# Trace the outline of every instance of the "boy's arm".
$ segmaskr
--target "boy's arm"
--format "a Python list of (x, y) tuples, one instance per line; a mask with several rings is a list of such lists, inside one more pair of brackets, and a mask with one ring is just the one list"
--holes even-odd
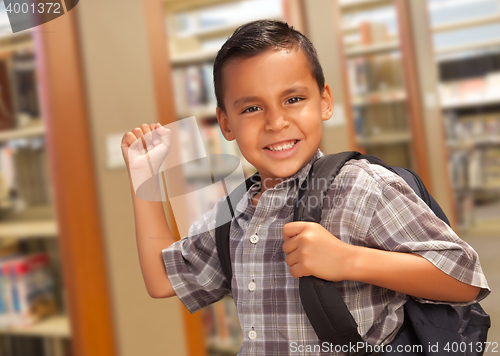
[[(311, 275), (332, 281), (353, 280), (369, 283), (431, 301), (466, 302), (483, 299), (490, 291), (480, 266), (477, 254), (469, 245), (458, 237), (449, 226), (439, 219), (402, 179), (377, 166), (373, 168), (377, 172), (370, 174), (362, 162), (356, 162), (345, 169), (341, 189), (330, 189), (322, 222), (328, 226), (328, 230), (321, 225), (313, 223), (297, 222), (286, 224), (283, 229), (284, 242), (283, 249), (287, 255), (286, 262), (290, 267), (290, 273), (295, 277)], [(336, 197), (343, 197), (342, 201), (337, 202)], [(337, 238), (329, 231), (335, 231)]]
[(404, 253), (380, 250), (355, 246), (356, 250), (351, 260), (350, 279), (372, 284), (424, 299), (439, 301), (458, 302), (468, 302), (474, 300), (478, 295), (481, 288), (464, 283), (446, 274), (422, 256), (411, 253)]
[[(141, 269), (148, 294), (154, 298), (164, 298), (176, 295), (167, 275), (161, 252), (175, 242), (167, 223), (161, 201), (150, 201), (139, 199), (134, 192), (133, 176), (137, 180), (140, 173), (145, 170), (149, 174), (149, 162), (153, 165), (156, 172), (170, 149), (169, 132), (159, 124), (143, 125), (125, 134), (122, 140), (122, 152), (127, 166), (133, 201), (136, 236)], [(153, 179), (149, 181), (149, 193), (153, 195), (160, 193), (158, 181)], [(138, 138), (144, 139), (149, 147), (149, 156), (136, 146)], [(154, 157), (153, 148), (157, 150), (158, 156)], [(156, 130), (154, 137), (152, 130)], [(161, 138), (157, 133), (162, 134)]]
[(376, 285), (420, 298), (440, 301), (459, 302), (467, 302), (476, 298), (481, 289), (459, 281), (443, 272), (429, 261), (416, 254), (386, 251), (351, 245), (341, 241), (334, 236), (320, 224), (308, 222), (293, 222), (285, 225), (283, 229), (284, 240), (283, 249), (287, 255), (286, 262), (290, 267), (290, 273), (296, 278), (303, 276), (313, 275), (320, 278), (333, 281), (352, 280)]
[(134, 192), (131, 181), (131, 186), (133, 201), (137, 246), (139, 255), (139, 259), (142, 273), (148, 293), (152, 298), (166, 298), (176, 295), (169, 280), (166, 271), (162, 256), (162, 250), (170, 246), (175, 240), (168, 226), (165, 216), (162, 202), (156, 201), (147, 201), (139, 199)]

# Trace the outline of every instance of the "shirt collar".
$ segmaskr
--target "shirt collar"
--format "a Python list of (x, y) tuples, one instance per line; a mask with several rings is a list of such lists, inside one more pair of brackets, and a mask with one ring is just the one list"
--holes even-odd
[[(283, 189), (288, 188), (295, 183), (298, 178), (298, 186), (300, 186), (306, 178), (310, 170), (313, 163), (325, 154), (318, 148), (312, 158), (300, 169), (296, 173), (289, 177), (285, 180), (276, 185), (273, 189)], [(253, 211), (253, 206), (251, 202), (252, 197), (259, 192), (261, 183), (259, 178), (259, 181), (253, 184), (248, 190), (241, 201), (237, 205), (236, 209), (239, 213), (243, 213), (247, 208), (251, 208)]]
[(292, 183), (297, 179), (298, 179), (298, 185), (299, 187), (306, 178), (310, 170), (313, 163), (325, 154), (318, 148), (313, 157), (309, 160), (307, 164), (300, 169), (293, 175), (284, 181), (278, 184), (275, 188), (279, 189), (279, 188), (287, 186)]

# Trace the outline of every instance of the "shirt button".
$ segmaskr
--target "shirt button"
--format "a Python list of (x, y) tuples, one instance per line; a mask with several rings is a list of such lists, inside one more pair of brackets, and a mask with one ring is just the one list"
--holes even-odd
[(256, 284), (254, 282), (250, 282), (248, 285), (248, 289), (253, 292), (254, 291), (256, 290)]
[(250, 330), (248, 334), (249, 338), (249, 339), (254, 340), (257, 338), (257, 333), (253, 330), (251, 330), (251, 332)]
[(250, 236), (250, 241), (251, 243), (256, 244), (258, 242), (259, 238), (257, 234), (254, 234)]

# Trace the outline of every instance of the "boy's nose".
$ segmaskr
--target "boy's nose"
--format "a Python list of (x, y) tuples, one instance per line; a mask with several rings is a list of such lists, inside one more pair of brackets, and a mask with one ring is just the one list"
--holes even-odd
[(278, 108), (274, 108), (272, 109), (268, 109), (265, 117), (266, 121), (266, 130), (275, 131), (280, 131), (289, 126), (289, 120), (286, 115), (285, 111)]

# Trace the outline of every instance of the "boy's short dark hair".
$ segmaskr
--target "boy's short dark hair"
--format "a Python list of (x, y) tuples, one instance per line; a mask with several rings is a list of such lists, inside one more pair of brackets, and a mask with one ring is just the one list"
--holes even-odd
[(281, 21), (265, 20), (258, 20), (243, 25), (238, 28), (224, 44), (218, 52), (215, 61), (213, 69), (215, 93), (218, 107), (225, 111), (223, 99), (222, 71), (225, 65), (231, 60), (237, 58), (249, 58), (260, 54), (270, 49), (275, 50), (298, 48), (303, 50), (308, 59), (313, 76), (316, 80), (321, 94), (325, 81), (323, 71), (318, 59), (316, 51), (313, 45), (308, 38), (288, 24)]

